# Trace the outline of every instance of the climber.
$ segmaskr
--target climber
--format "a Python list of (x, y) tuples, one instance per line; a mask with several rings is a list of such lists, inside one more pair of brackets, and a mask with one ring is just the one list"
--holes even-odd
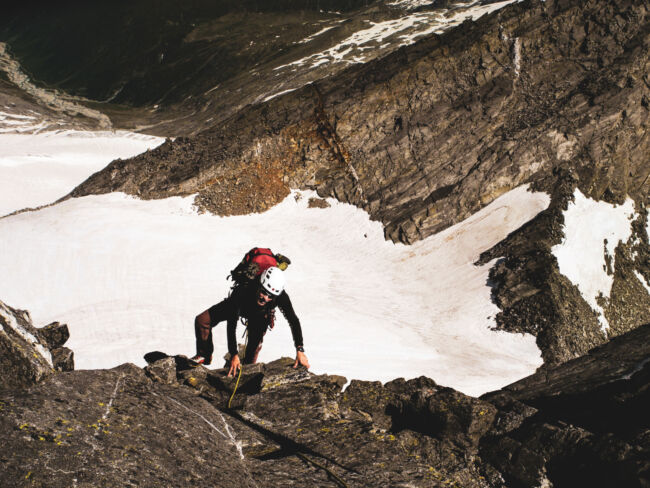
[(310, 365), (304, 351), (302, 334), (300, 322), (294, 311), (288, 294), (284, 291), (285, 283), (285, 275), (279, 267), (271, 266), (248, 284), (234, 287), (230, 296), (197, 316), (195, 320), (196, 348), (198, 353), (191, 359), (197, 364), (210, 365), (214, 348), (212, 338), (212, 328), (222, 321), (227, 320), (227, 336), (230, 359), (228, 377), (236, 374), (242, 363), (239, 357), (236, 338), (236, 328), (240, 316), (246, 320), (248, 337), (243, 364), (255, 364), (262, 345), (263, 338), (268, 328), (273, 328), (275, 307), (277, 306), (289, 322), (296, 351), (296, 359), (293, 367), (296, 368), (301, 365), (308, 369)]

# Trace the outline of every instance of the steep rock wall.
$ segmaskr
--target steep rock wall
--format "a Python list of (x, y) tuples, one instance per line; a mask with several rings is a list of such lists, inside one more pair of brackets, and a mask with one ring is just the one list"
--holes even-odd
[(621, 2), (561, 0), (515, 4), (476, 22), (467, 22), (444, 35), (431, 37), (366, 65), (354, 66), (344, 72), (268, 102), (243, 109), (229, 120), (192, 138), (180, 138), (146, 154), (127, 161), (117, 161), (76, 188), (70, 196), (121, 190), (145, 198), (160, 198), (171, 195), (199, 193), (196, 202), (200, 208), (224, 215), (266, 210), (286, 195), (290, 186), (316, 188), (320, 194), (359, 205), (385, 224), (387, 238), (408, 243), (423, 238), (467, 217), (503, 193), (523, 183), (541, 179), (557, 167), (575, 168), (587, 196), (621, 202), (629, 194), (638, 201), (646, 200), (650, 183), (647, 158), (650, 148), (647, 126), (649, 101), (647, 5), (635, 0)]

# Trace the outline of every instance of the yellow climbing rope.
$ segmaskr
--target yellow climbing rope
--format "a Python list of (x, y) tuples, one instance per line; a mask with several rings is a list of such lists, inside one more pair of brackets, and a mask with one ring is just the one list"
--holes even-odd
[(231, 396), (228, 403), (228, 409), (232, 408), (231, 407), (231, 403), (234, 397), (238, 387), (241, 376), (243, 369), (243, 365), (240, 364), (239, 371), (239, 373), (235, 387)]

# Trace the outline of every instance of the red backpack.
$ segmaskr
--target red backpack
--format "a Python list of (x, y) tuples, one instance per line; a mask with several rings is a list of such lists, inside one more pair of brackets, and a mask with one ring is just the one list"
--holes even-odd
[(252, 281), (268, 268), (275, 266), (285, 269), (290, 264), (290, 260), (281, 254), (274, 254), (271, 249), (256, 247), (248, 251), (236, 268), (231, 271), (230, 276), (236, 285)]

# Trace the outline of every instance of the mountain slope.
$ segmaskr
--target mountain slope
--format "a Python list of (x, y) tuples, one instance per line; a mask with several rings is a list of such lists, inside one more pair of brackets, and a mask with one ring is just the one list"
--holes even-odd
[[(569, 1), (518, 3), (473, 23), (467, 23), (441, 36), (433, 36), (376, 61), (353, 67), (338, 75), (245, 110), (194, 138), (178, 139), (133, 160), (116, 162), (78, 187), (71, 196), (120, 190), (148, 199), (199, 192), (196, 203), (208, 210), (225, 215), (263, 210), (283, 197), (290, 187), (306, 187), (363, 207), (385, 225), (387, 237), (409, 243), (421, 239), (466, 217), (499, 195), (523, 182), (538, 181), (547, 189), (554, 186), (553, 169), (567, 167), (578, 173), (580, 189), (588, 196), (622, 202), (627, 194), (642, 202), (650, 184), (646, 159), (649, 147), (647, 125), (648, 20), (642, 2), (584, 2)], [(233, 205), (239, 194), (258, 188), (251, 176), (264, 175), (286, 190), (270, 196), (263, 194), (246, 205)]]
[[(145, 199), (198, 193), (195, 202), (200, 208), (223, 215), (264, 211), (280, 201), (293, 188), (314, 188), (321, 194), (358, 205), (383, 224), (387, 239), (411, 243), (431, 235), (472, 214), (503, 193), (525, 182), (555, 195), (550, 210), (518, 235), (518, 251), (501, 245), (482, 262), (508, 254), (494, 276), (495, 298), (504, 311), (498, 318), (502, 329), (534, 333), (549, 365), (578, 356), (609, 338), (650, 320), (648, 241), (645, 208), (650, 188), (649, 73), (650, 32), (645, 2), (631, 0), (622, 2), (562, 0), (513, 4), (475, 22), (467, 22), (443, 35), (426, 38), (393, 53), (245, 110), (192, 138), (179, 138), (134, 159), (114, 162), (73, 191), (70, 197), (121, 190)], [(564, 212), (577, 191), (591, 199), (621, 205), (630, 197), (635, 205), (634, 230), (618, 255), (613, 255), (618, 239), (603, 253), (603, 264), (614, 279), (610, 289), (597, 296), (583, 296), (579, 285), (563, 275), (551, 250), (565, 237)]]
[(428, 33), (441, 31), (513, 1), (492, 4), (469, 1), (445, 2), (407, 2), (355, 0), (220, 1), (196, 0), (180, 4), (172, 0), (85, 3), (71, 0), (54, 3), (43, 2), (36, 9), (24, 4), (14, 6), (0, 21), (0, 61), (0, 72), (17, 84), (41, 106), (56, 107), (63, 116), (79, 110), (87, 115), (71, 122), (77, 126), (92, 124), (105, 128), (110, 124), (121, 129), (141, 130), (163, 136), (192, 135), (228, 117), (243, 107), (301, 87), (310, 82), (338, 73), (348, 65), (362, 63), (390, 52)]
[[(154, 347), (172, 354), (192, 354), (195, 350), (193, 317), (228, 295), (231, 283), (226, 277), (252, 245), (259, 243), (291, 258), (293, 264), (286, 270), (287, 291), (303, 326), (305, 344), (314, 372), (342, 375), (367, 380), (391, 381), (397, 370), (408, 379), (425, 374), (468, 394), (481, 394), (528, 375), (542, 364), (533, 336), (492, 331), (498, 309), (492, 301), (488, 281), (490, 266), (474, 266), (480, 255), (548, 206), (549, 197), (521, 186), (463, 222), (410, 247), (384, 241), (381, 225), (353, 206), (315, 198), (315, 192), (295, 192), (266, 213), (224, 218), (195, 212), (190, 198), (141, 201), (120, 193), (74, 199), (34, 212), (24, 212), (0, 220), (0, 266), (6, 277), (0, 284), (0, 293), (8, 302), (26, 304), (37, 324), (66, 321), (79, 368), (109, 368), (128, 361), (143, 367), (143, 355)], [(283, 316), (278, 314), (275, 328), (267, 334), (260, 358), (261, 362), (292, 353), (291, 333)], [(225, 352), (226, 327), (224, 323), (213, 329), (217, 358)]]

